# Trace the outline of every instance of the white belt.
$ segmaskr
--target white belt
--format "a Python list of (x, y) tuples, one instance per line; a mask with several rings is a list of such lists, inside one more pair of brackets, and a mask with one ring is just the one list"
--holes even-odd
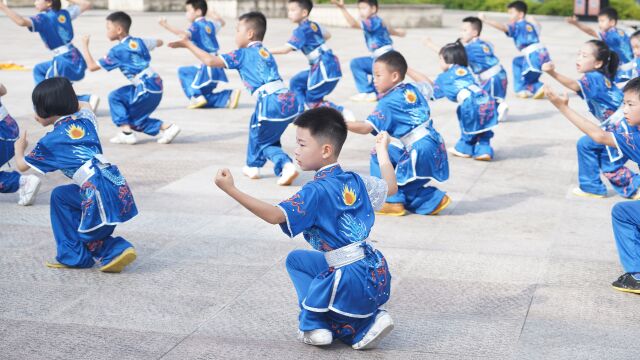
[(483, 81), (486, 81), (490, 79), (494, 76), (500, 73), (503, 69), (503, 68), (500, 64), (496, 64), (490, 68), (478, 74), (478, 78)]
[(311, 62), (313, 62), (320, 57), (323, 53), (329, 51), (330, 49), (325, 45), (327, 44), (322, 44), (307, 54), (306, 55), (307, 59)]
[(143, 83), (142, 78), (145, 76), (151, 77), (157, 73), (150, 67), (147, 67), (132, 78), (130, 80), (133, 85), (137, 86)]
[[(95, 174), (95, 170), (92, 166), (93, 162), (93, 158), (84, 163), (73, 175), (72, 180), (76, 185), (81, 186), (90, 178)], [(109, 163), (106, 159), (102, 154), (97, 154), (93, 156), (102, 164), (107, 164)]]
[(431, 120), (428, 121), (413, 129), (408, 133), (401, 137), (400, 140), (405, 147), (408, 147), (423, 138), (429, 134), (427, 127), (429, 123), (430, 125)]
[(536, 51), (539, 50), (545, 49), (545, 46), (541, 43), (534, 43), (536, 44), (532, 44), (522, 49), (521, 52), (524, 56), (527, 56)]
[(464, 102), (472, 93), (480, 92), (480, 88), (476, 85), (472, 85), (468, 87), (459, 91), (456, 98), (457, 98), (457, 102), (460, 103)]
[(51, 50), (54, 54), (54, 56), (58, 56), (66, 53), (70, 51), (71, 51), (71, 44), (66, 44)]
[(264, 94), (268, 95), (272, 94), (282, 89), (286, 89), (286, 87), (283, 81), (281, 80), (277, 80), (265, 84), (253, 91), (252, 95), (256, 95), (262, 93), (266, 93)]
[(393, 49), (392, 45), (386, 45), (384, 46), (379, 48), (372, 51), (372, 56), (375, 58), (377, 58), (382, 55), (392, 50), (394, 50)]
[(1, 121), (9, 115), (8, 110), (2, 105), (0, 105), (0, 121)]
[(351, 264), (364, 258), (365, 257), (365, 253), (363, 245), (365, 245), (365, 241), (359, 241), (343, 247), (324, 253), (325, 259), (330, 268), (337, 268)]
[(623, 64), (619, 66), (619, 70), (623, 71), (627, 71), (631, 70), (635, 68), (635, 61), (630, 61), (630, 62)]

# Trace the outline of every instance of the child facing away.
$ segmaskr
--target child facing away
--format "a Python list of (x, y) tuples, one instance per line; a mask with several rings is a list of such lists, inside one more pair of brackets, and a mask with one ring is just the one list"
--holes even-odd
[(624, 30), (617, 28), (618, 14), (614, 8), (608, 7), (601, 9), (598, 15), (598, 24), (599, 32), (589, 26), (579, 22), (576, 17), (567, 18), (566, 21), (579, 29), (589, 35), (605, 42), (611, 50), (615, 52), (618, 56), (619, 64), (615, 79), (615, 83), (623, 83), (631, 79), (634, 66), (634, 57), (630, 42), (629, 36)]
[(99, 141), (96, 118), (86, 103), (79, 103), (71, 84), (66, 78), (55, 77), (43, 81), (35, 87), (32, 96), (36, 120), (43, 126), (53, 126), (52, 130), (41, 138), (31, 152), (24, 156), (27, 143), (25, 132), (15, 143), (16, 161), (18, 171), (24, 172), (31, 168), (42, 174), (59, 170), (74, 183), (56, 187), (51, 194), (51, 223), (57, 251), (56, 259), (47, 261), (46, 266), (53, 268), (91, 268), (96, 261), (100, 263), (100, 272), (120, 272), (137, 257), (132, 245), (122, 237), (112, 237), (116, 225), (128, 221), (137, 214), (137, 209), (128, 184), (116, 166), (105, 158)]
[(522, 1), (515, 1), (507, 4), (507, 10), (510, 20), (510, 24), (504, 24), (488, 19), (485, 14), (479, 14), (479, 18), (485, 23), (503, 32), (509, 37), (513, 38), (516, 47), (522, 54), (514, 58), (512, 62), (514, 89), (518, 97), (523, 98), (533, 97), (535, 99), (540, 99), (544, 97), (543, 84), (539, 80), (542, 73), (541, 66), (545, 63), (551, 61), (549, 54), (546, 48), (540, 41), (539, 36), (541, 28), (534, 18), (527, 15), (528, 8), (526, 3)]
[(301, 103), (305, 104), (309, 108), (314, 108), (320, 106), (329, 106), (342, 112), (347, 121), (353, 120), (353, 113), (343, 107), (326, 100), (325, 96), (329, 95), (335, 88), (342, 76), (339, 60), (325, 42), (332, 36), (328, 31), (315, 22), (309, 20), (309, 15), (313, 7), (312, 0), (290, 0), (287, 6), (289, 20), (298, 25), (286, 45), (271, 50), (272, 54), (285, 54), (299, 50), (308, 58), (310, 69), (298, 73), (290, 81), (290, 88), (296, 95)]
[[(46, 79), (53, 77), (65, 77), (72, 81), (78, 81), (84, 78), (87, 66), (79, 51), (72, 43), (74, 36), (72, 21), (91, 8), (91, 3), (86, 0), (69, 0), (70, 5), (66, 8), (62, 8), (61, 0), (35, 0), (34, 7), (40, 13), (31, 17), (23, 17), (7, 6), (4, 1), (0, 1), (0, 11), (4, 12), (16, 25), (23, 27), (27, 27), (29, 31), (38, 33), (45, 45), (53, 54), (52, 60), (43, 62), (36, 65), (33, 70), (33, 74), (36, 85)], [(92, 95), (81, 95), (78, 99), (90, 103), (94, 112), (99, 104), (99, 97)]]
[[(452, 202), (445, 192), (429, 184), (433, 179), (444, 183), (449, 177), (449, 165), (444, 141), (433, 125), (427, 100), (431, 97), (431, 86), (427, 83), (403, 83), (408, 70), (407, 62), (398, 51), (390, 51), (377, 58), (374, 64), (374, 83), (379, 95), (379, 101), (374, 112), (363, 122), (350, 122), (346, 124), (350, 131), (361, 134), (378, 134), (386, 131), (391, 136), (400, 140), (401, 146), (393, 144), (389, 149), (389, 155), (396, 174), (398, 185), (398, 193), (388, 197), (384, 205), (377, 213), (381, 215), (402, 216), (408, 211), (424, 215), (437, 215)], [(380, 177), (380, 169), (375, 152), (371, 157), (371, 175)]]
[[(594, 39), (586, 42), (581, 48), (576, 59), (576, 70), (584, 75), (577, 81), (557, 72), (552, 62), (545, 63), (542, 68), (546, 72), (567, 88), (577, 93), (587, 104), (590, 112), (596, 117), (603, 129), (612, 131), (621, 126), (626, 126), (622, 109), (623, 92), (613, 84), (618, 65), (618, 57), (603, 41)], [(635, 198), (640, 197), (637, 190), (640, 185), (640, 177), (624, 165), (628, 159), (624, 154), (619, 153), (616, 148), (610, 148), (594, 142), (591, 138), (585, 135), (581, 137), (577, 144), (578, 160), (579, 187), (573, 189), (573, 194), (584, 197), (601, 198), (606, 197), (607, 189), (600, 177), (600, 171), (607, 178), (617, 193), (626, 198)]]
[[(546, 88), (546, 94), (549, 99), (560, 111), (566, 118), (595, 142), (607, 146), (614, 147), (635, 162), (640, 164), (640, 78), (634, 78), (627, 83), (623, 89), (624, 96), (623, 111), (625, 117), (631, 131), (622, 128), (611, 131), (607, 131), (579, 114), (569, 107), (567, 95), (561, 96), (554, 93), (550, 88)], [(612, 226), (620, 260), (625, 273), (612, 283), (614, 289), (625, 292), (640, 293), (640, 234), (637, 230), (640, 226), (640, 201), (626, 201), (617, 203), (612, 210)]]
[(160, 103), (163, 93), (163, 83), (161, 77), (150, 66), (151, 57), (149, 52), (164, 43), (159, 39), (144, 39), (131, 36), (129, 32), (132, 22), (131, 17), (126, 13), (119, 11), (108, 15), (106, 19), (107, 37), (110, 41), (119, 41), (105, 57), (96, 62), (89, 50), (89, 36), (83, 37), (82, 55), (85, 59), (90, 71), (119, 69), (131, 83), (113, 91), (109, 94), (109, 103), (112, 120), (119, 129), (118, 134), (110, 140), (111, 143), (132, 145), (138, 143), (134, 131), (141, 132), (151, 136), (157, 136), (162, 130), (162, 134), (156, 141), (161, 144), (170, 144), (181, 130), (177, 125), (164, 122), (151, 116)]
[(384, 132), (380, 133), (375, 141), (382, 178), (366, 177), (343, 169), (338, 163), (338, 157), (347, 135), (345, 120), (337, 110), (327, 107), (321, 107), (306, 111), (295, 120), (297, 147), (295, 153), (297, 162), (303, 170), (316, 172), (313, 180), (304, 185), (302, 189), (291, 197), (275, 206), (252, 197), (235, 187), (232, 175), (228, 169), (219, 170), (215, 180), (217, 186), (257, 216), (271, 224), (278, 224), (286, 235), (293, 237), (301, 233), (314, 250), (294, 250), (286, 258), (286, 267), (296, 291), (300, 308), (299, 321), (299, 339), (307, 344), (319, 346), (330, 345), (335, 337), (358, 350), (373, 348), (394, 328), (392, 317), (381, 307), (389, 300), (391, 277), (385, 257), (367, 239), (375, 220), (374, 210), (382, 206), (387, 195), (393, 195), (398, 188), (388, 152), (389, 135)]
[(274, 163), (274, 173), (279, 177), (276, 184), (285, 186), (290, 185), (299, 174), (291, 159), (282, 149), (280, 139), (287, 127), (301, 111), (304, 106), (297, 101), (296, 95), (286, 87), (279, 74), (277, 65), (273, 56), (262, 44), (267, 28), (267, 19), (261, 12), (250, 12), (239, 16), (235, 39), (238, 49), (232, 52), (218, 56), (209, 54), (196, 46), (193, 42), (186, 38), (170, 43), (171, 48), (187, 48), (198, 58), (208, 66), (231, 69), (236, 69), (248, 90), (257, 97), (256, 106), (250, 122), (249, 137), (247, 152), (246, 164), (243, 168), (243, 174), (252, 179), (260, 179), (260, 168), (264, 166), (268, 160)]
[(344, 0), (331, 0), (332, 3), (338, 7), (351, 28), (362, 29), (364, 34), (366, 46), (370, 52), (370, 56), (355, 58), (351, 60), (350, 66), (358, 93), (350, 98), (354, 101), (362, 101), (375, 102), (377, 97), (373, 83), (373, 63), (376, 58), (393, 49), (391, 35), (395, 36), (404, 37), (407, 32), (403, 29), (398, 29), (394, 28), (382, 20), (377, 14), (379, 8), (378, 4), (378, 0), (357, 0), (358, 11), (361, 21), (358, 21), (349, 13), (344, 4)]
[[(234, 90), (228, 89), (214, 92), (219, 82), (229, 82), (223, 69), (208, 66), (200, 62), (200, 65), (178, 67), (178, 76), (183, 90), (190, 102), (188, 109), (205, 108), (236, 108), (238, 103), (241, 92), (238, 88)], [(185, 4), (186, 16), (190, 24), (189, 30), (184, 31), (171, 26), (165, 18), (159, 20), (160, 25), (174, 34), (183, 37), (188, 37), (199, 48), (211, 54), (217, 55), (220, 49), (216, 34), (226, 23), (213, 9), (208, 9), (207, 0), (187, 0)], [(206, 18), (208, 13), (212, 15), (212, 21)]]
[[(37, 176), (31, 175), (22, 175), (8, 166), (8, 162), (15, 156), (14, 144), (19, 137), (19, 127), (16, 121), (12, 118), (7, 109), (0, 100), (0, 193), (19, 193), (19, 198), (18, 205), (27, 206), (31, 205), (35, 202), (36, 196), (40, 187), (41, 181)], [(4, 85), (0, 83), (0, 99), (7, 94), (7, 90)]]

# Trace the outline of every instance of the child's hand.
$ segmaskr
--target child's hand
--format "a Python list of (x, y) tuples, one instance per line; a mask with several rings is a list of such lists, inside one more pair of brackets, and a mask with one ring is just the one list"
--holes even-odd
[(178, 40), (171, 42), (170, 42), (166, 45), (171, 48), (186, 48), (188, 43), (190, 40), (186, 37), (181, 37), (180, 40)]
[(224, 169), (220, 169), (217, 173), (214, 181), (217, 186), (222, 190), (226, 192), (230, 189), (234, 187), (234, 180), (232, 175), (229, 169), (225, 168)]
[(566, 93), (566, 92), (561, 96), (555, 93), (551, 87), (547, 85), (544, 86), (544, 91), (545, 95), (553, 105), (557, 108), (568, 106), (568, 97)]
[(376, 152), (386, 151), (390, 142), (391, 139), (389, 135), (386, 131), (384, 131), (379, 133), (376, 137), (376, 143), (375, 148), (376, 146)]
[(27, 132), (25, 129), (25, 131), (21, 133), (19, 138), (14, 142), (14, 149), (16, 156), (20, 156), (20, 157), (24, 156), (25, 151), (27, 146), (28, 146), (27, 136)]
[(167, 27), (168, 23), (167, 19), (165, 18), (167, 17), (160, 17), (158, 21), (159, 25), (161, 25), (163, 27)]
[(405, 37), (407, 33), (406, 29), (398, 28), (399, 29), (395, 29), (396, 33), (396, 36), (401, 37)]
[(340, 8), (343, 8), (344, 6), (344, 0), (331, 0), (331, 3), (335, 5)]
[(479, 12), (477, 16), (480, 20), (484, 22), (486, 19), (487, 18), (485, 13), (483, 12)]
[(570, 24), (574, 25), (578, 24), (578, 20), (576, 16), (571, 16), (573, 17), (569, 17), (565, 18), (565, 21)]
[(541, 70), (548, 73), (551, 72), (555, 71), (555, 66), (553, 62), (547, 62), (543, 64), (542, 63)]

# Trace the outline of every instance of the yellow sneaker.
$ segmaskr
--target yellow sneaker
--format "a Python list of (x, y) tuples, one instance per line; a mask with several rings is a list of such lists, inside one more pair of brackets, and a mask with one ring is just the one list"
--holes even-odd
[(598, 194), (590, 193), (586, 192), (582, 190), (578, 187), (577, 187), (572, 190), (572, 194), (577, 196), (591, 198), (599, 198), (597, 199), (603, 198), (607, 198), (605, 197), (607, 196)]
[(473, 159), (480, 161), (491, 161), (492, 159), (492, 157), (488, 154), (484, 154), (476, 157)]
[(525, 90), (517, 93), (516, 96), (520, 98), (525, 99), (529, 98), (532, 94), (528, 91)]
[(233, 90), (230, 96), (228, 107), (230, 109), (236, 109), (238, 105), (240, 96), (241, 96), (241, 91), (240, 89), (236, 89), (234, 90)]
[(406, 211), (403, 204), (401, 203), (391, 203), (385, 202), (385, 203), (381, 209), (375, 212), (375, 214), (379, 215), (394, 216), (404, 216), (406, 213)]
[(203, 96), (202, 95), (195, 98), (192, 98), (190, 105), (186, 108), (189, 109), (196, 109), (204, 107), (207, 103), (207, 99)]
[(98, 269), (103, 272), (117, 273), (121, 272), (124, 268), (135, 260), (137, 256), (135, 249), (131, 247), (123, 251), (122, 253), (107, 264)]
[(636, 200), (640, 199), (640, 190), (637, 190), (635, 194), (631, 197), (630, 196), (630, 200)]
[(438, 206), (437, 206), (435, 210), (434, 210), (428, 215), (436, 215), (449, 206), (451, 202), (451, 199), (446, 194), (442, 199)]
[(59, 262), (55, 260), (48, 260), (46, 261), (45, 262), (45, 266), (46, 266), (50, 268), (61, 269), (65, 269), (72, 268)]
[(533, 99), (539, 100), (540, 99), (544, 99), (545, 97), (544, 91), (544, 87), (540, 87), (540, 89), (533, 95)]

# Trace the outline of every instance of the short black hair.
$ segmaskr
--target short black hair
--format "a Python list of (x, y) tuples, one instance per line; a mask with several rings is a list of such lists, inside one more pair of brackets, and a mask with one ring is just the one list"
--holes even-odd
[(32, 100), (36, 114), (42, 118), (46, 118), (54, 116), (64, 116), (73, 114), (79, 111), (79, 105), (77, 96), (73, 88), (71, 83), (68, 79), (61, 77), (53, 77), (40, 82), (34, 89), (32, 93)]
[(597, 16), (606, 16), (611, 20), (618, 21), (618, 13), (616, 9), (611, 7), (606, 7), (602, 9), (601, 9)]
[(527, 4), (523, 1), (513, 1), (507, 5), (507, 9), (511, 9), (512, 8), (519, 12), (526, 14), (527, 14), (528, 10), (528, 8)]
[(257, 11), (253, 11), (244, 14), (239, 17), (239, 21), (245, 22), (254, 32), (255, 40), (262, 41), (266, 33), (267, 27), (267, 20), (265, 16), (261, 12)]
[(630, 35), (630, 39), (633, 38), (640, 37), (640, 30), (637, 30)]
[(310, 13), (313, 7), (313, 2), (310, 0), (289, 0), (289, 3), (298, 3), (299, 6), (303, 9), (308, 11), (308, 13)]
[(331, 143), (334, 147), (336, 156), (338, 156), (347, 137), (347, 125), (341, 113), (335, 109), (324, 106), (311, 109), (304, 112), (297, 117), (293, 124), (299, 127), (308, 129), (312, 136)]
[(367, 3), (369, 6), (376, 7), (377, 10), (379, 8), (378, 1), (379, 0), (358, 0), (357, 3)]
[(129, 33), (131, 25), (132, 25), (132, 20), (130, 16), (126, 13), (122, 11), (118, 11), (112, 13), (107, 16), (106, 20), (111, 22), (120, 26), (124, 29), (126, 33)]
[(632, 92), (634, 92), (640, 96), (640, 77), (636, 77), (628, 81), (625, 85), (623, 89), (623, 93)]
[(61, 10), (62, 7), (61, 0), (46, 0), (51, 3), (51, 9), (57, 11)]
[(477, 31), (478, 35), (478, 37), (481, 33), (483, 24), (481, 20), (477, 17), (473, 16), (468, 16), (470, 17), (465, 17), (462, 21), (470, 24), (473, 29)]
[(201, 10), (202, 14), (202, 16), (206, 16), (208, 9), (208, 5), (206, 0), (187, 0), (185, 4), (186, 5), (190, 5), (192, 6), (194, 10)]
[(407, 72), (408, 66), (406, 61), (402, 54), (397, 51), (393, 50), (385, 53), (377, 58), (375, 61), (376, 62), (384, 63), (391, 72), (399, 72), (402, 80), (404, 80)]
[(457, 42), (447, 44), (441, 48), (439, 54), (443, 57), (445, 64), (455, 64), (467, 67), (468, 65), (468, 59), (465, 48), (460, 41), (455, 41)]

